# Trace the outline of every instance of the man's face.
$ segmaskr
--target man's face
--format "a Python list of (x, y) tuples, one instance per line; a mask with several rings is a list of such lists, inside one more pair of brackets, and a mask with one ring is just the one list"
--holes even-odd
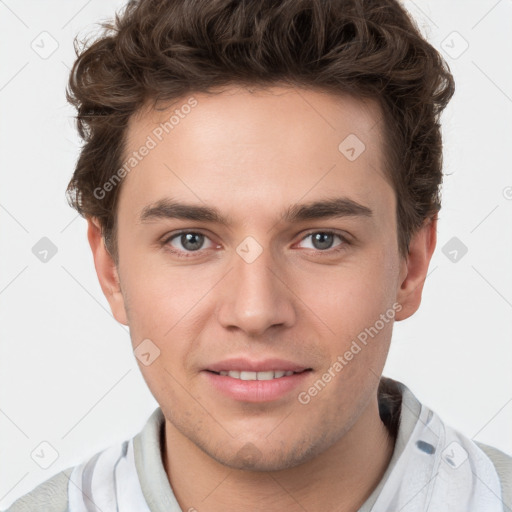
[[(165, 134), (161, 126), (189, 97), (165, 111), (149, 110), (132, 118), (127, 135), (127, 159), (151, 138), (156, 144), (127, 175), (122, 185), (117, 212), (118, 271), (121, 293), (113, 308), (116, 318), (129, 324), (134, 349), (146, 339), (146, 361), (160, 354), (149, 366), (141, 365), (142, 372), (170, 427), (216, 460), (233, 467), (267, 470), (289, 468), (314, 457), (342, 438), (376, 401), (376, 390), (389, 347), (397, 298), (404, 268), (398, 254), (395, 193), (383, 173), (384, 150), (378, 105), (312, 91), (276, 87), (262, 92), (231, 88), (217, 95), (195, 94), (196, 106), (180, 110), (179, 122)], [(303, 205), (346, 199), (364, 207), (349, 215), (325, 216), (293, 216)], [(176, 218), (171, 203), (215, 209), (228, 225), (212, 218)], [(227, 370), (249, 373), (222, 375)], [(280, 376), (286, 370), (298, 373)]]

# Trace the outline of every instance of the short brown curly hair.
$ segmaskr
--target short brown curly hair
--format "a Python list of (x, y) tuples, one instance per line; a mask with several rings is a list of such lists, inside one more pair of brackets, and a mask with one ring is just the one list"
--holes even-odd
[(117, 259), (115, 233), (117, 200), (122, 183), (100, 199), (96, 193), (122, 165), (126, 132), (129, 119), (149, 101), (168, 102), (195, 92), (209, 92), (215, 87), (229, 84), (270, 86), (285, 83), (294, 86), (308, 87), (327, 92), (377, 100), (382, 110), (386, 143), (385, 172), (396, 193), (399, 253), (404, 258), (407, 254), (411, 237), (427, 218), (435, 216), (441, 208), (440, 187), (442, 180), (442, 140), (439, 117), (454, 93), (454, 82), (448, 66), (437, 51), (422, 36), (414, 22), (397, 0), (131, 0), (112, 23), (104, 24), (101, 34), (90, 44), (76, 45), (77, 57), (71, 72), (67, 93), (68, 99), (77, 110), (78, 131), (84, 142), (74, 173), (67, 190), (70, 203), (82, 216), (98, 218), (108, 250)]

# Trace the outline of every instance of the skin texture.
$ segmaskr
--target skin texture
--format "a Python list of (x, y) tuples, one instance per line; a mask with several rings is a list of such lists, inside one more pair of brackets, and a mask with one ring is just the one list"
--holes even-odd
[[(234, 511), (243, 510), (357, 510), (382, 478), (393, 450), (393, 442), (378, 414), (377, 387), (390, 345), (393, 321), (388, 322), (308, 404), (301, 404), (296, 396), (318, 380), (366, 327), (374, 326), (380, 315), (400, 304), (394, 320), (404, 320), (419, 308), (423, 284), (436, 242), (436, 218), (426, 222), (411, 240), (409, 256), (402, 260), (398, 254), (395, 193), (383, 174), (384, 151), (378, 104), (311, 90), (279, 87), (259, 91), (232, 86), (215, 95), (193, 94), (198, 103), (124, 179), (117, 208), (118, 265), (106, 250), (97, 221), (90, 218), (88, 235), (100, 283), (117, 321), (130, 326), (133, 348), (148, 338), (161, 352), (150, 366), (140, 364), (141, 372), (166, 417), (164, 465), (182, 510)], [(232, 357), (245, 357), (256, 360), (277, 357), (312, 368), (300, 388), (275, 401), (253, 404), (224, 396), (209, 385), (204, 371), (208, 365)], [(290, 205), (344, 196), (372, 209), (373, 215), (310, 220), (288, 225), (281, 216)], [(140, 220), (144, 208), (166, 198), (197, 205), (215, 207), (234, 222), (228, 227), (212, 222), (171, 219)], [(144, 108), (130, 122), (127, 139), (127, 155), (141, 146), (159, 123), (168, 119), (174, 109), (186, 103), (188, 96), (164, 110)], [(356, 134), (367, 149), (352, 162), (337, 149), (349, 134)], [(187, 250), (178, 237), (166, 242), (171, 235), (182, 229), (206, 235), (199, 251)], [(249, 264), (236, 249), (250, 235), (262, 248), (261, 254)], [(333, 236), (330, 248), (315, 244), (311, 234), (333, 229), (347, 240)], [(188, 256), (179, 258), (172, 249)]]

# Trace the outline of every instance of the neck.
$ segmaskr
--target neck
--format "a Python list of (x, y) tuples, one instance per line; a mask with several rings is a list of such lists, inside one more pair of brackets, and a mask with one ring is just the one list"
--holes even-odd
[(265, 473), (245, 470), (232, 469), (215, 461), (184, 436), (167, 419), (165, 426), (165, 442), (164, 465), (175, 496), (182, 510), (208, 510), (212, 512), (248, 510), (272, 512), (281, 510), (318, 512), (328, 510), (336, 510), (346, 512), (356, 512), (379, 483), (390, 461), (394, 447), (394, 441), (379, 416), (376, 396), (354, 425), (341, 439), (314, 459), (290, 469)]

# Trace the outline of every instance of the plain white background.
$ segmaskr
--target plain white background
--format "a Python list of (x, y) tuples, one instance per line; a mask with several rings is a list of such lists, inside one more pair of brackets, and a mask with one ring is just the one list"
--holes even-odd
[[(67, 204), (64, 193), (78, 155), (79, 144), (64, 93), (69, 68), (74, 58), (72, 39), (78, 33), (87, 34), (95, 30), (95, 23), (110, 17), (123, 2), (99, 0), (80, 1), (0, 0), (0, 330), (0, 509), (42, 481), (115, 442), (135, 435), (157, 404), (148, 391), (135, 362), (126, 328), (114, 321), (97, 282), (85, 233), (85, 223)], [(404, 1), (429, 41), (442, 51), (455, 77), (457, 91), (443, 118), (445, 157), (443, 204), (438, 227), (438, 245), (431, 264), (420, 310), (409, 320), (395, 324), (393, 342), (385, 374), (406, 383), (417, 397), (467, 436), (512, 453), (512, 228), (512, 174), (510, 170), (512, 131), (512, 0)], [(54, 246), (43, 263), (37, 256), (41, 238), (47, 237)]]

